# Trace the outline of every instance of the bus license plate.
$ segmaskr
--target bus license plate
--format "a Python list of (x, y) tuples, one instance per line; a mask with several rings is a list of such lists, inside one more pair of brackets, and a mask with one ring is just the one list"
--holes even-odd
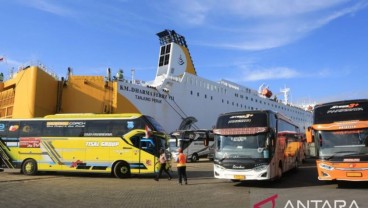
[(243, 175), (234, 175), (234, 179), (239, 180), (245, 180), (245, 176)]
[(360, 172), (349, 172), (345, 174), (347, 175), (345, 176), (350, 177), (362, 177), (362, 173)]

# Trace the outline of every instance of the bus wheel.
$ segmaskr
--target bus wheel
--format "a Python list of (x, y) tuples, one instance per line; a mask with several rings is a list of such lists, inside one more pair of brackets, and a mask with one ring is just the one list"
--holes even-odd
[(37, 174), (37, 162), (33, 159), (27, 159), (27, 161), (26, 159), (22, 165), (21, 170), (23, 174), (28, 175), (33, 175)]
[(198, 161), (199, 158), (197, 154), (195, 153), (194, 153), (191, 158), (191, 161), (194, 162)]
[(120, 178), (126, 178), (130, 177), (130, 169), (129, 164), (125, 163), (127, 162), (119, 161), (114, 167), (114, 169), (113, 169), (115, 177)]

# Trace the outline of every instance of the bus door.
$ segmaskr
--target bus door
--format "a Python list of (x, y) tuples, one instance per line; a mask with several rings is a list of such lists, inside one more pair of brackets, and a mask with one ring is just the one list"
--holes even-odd
[(153, 136), (147, 138), (146, 139), (145, 134), (138, 134), (130, 138), (135, 147), (137, 148), (132, 155), (132, 157), (129, 162), (130, 164), (131, 172), (140, 174), (141, 173), (151, 173), (155, 171), (155, 164), (157, 161), (158, 149), (157, 151), (158, 146), (155, 141), (155, 137)]

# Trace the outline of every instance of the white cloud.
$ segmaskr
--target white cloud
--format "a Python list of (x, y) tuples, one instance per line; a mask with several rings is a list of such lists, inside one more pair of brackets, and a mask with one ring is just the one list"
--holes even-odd
[(73, 14), (74, 12), (68, 8), (67, 8), (64, 6), (59, 5), (54, 2), (56, 1), (42, 0), (29, 0), (25, 1), (18, 1), (25, 5), (39, 10), (57, 15), (62, 16), (69, 16)]
[(304, 37), (313, 31), (341, 17), (354, 13), (367, 7), (367, 1), (362, 1), (358, 2), (347, 0), (327, 0), (323, 1), (317, 0), (302, 1), (298, 0), (287, 0), (283, 1), (273, 0), (264, 1), (254, 0), (221, 0), (217, 1), (207, 0), (188, 0), (184, 4), (178, 5), (177, 1), (173, 1), (169, 11), (174, 14), (178, 13), (181, 18), (175, 21), (179, 24), (185, 23), (196, 27), (200, 30), (206, 31), (215, 35), (206, 38), (197, 42), (198, 45), (255, 51), (279, 47), (292, 43)]
[(257, 81), (261, 80), (280, 79), (287, 79), (297, 77), (300, 75), (296, 70), (285, 67), (276, 67), (272, 68), (263, 69), (255, 70), (245, 70), (243, 73), (244, 81)]

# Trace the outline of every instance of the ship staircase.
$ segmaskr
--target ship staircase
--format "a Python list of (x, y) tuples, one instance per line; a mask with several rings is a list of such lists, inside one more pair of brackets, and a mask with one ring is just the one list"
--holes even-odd
[[(174, 107), (167, 99), (163, 99), (180, 117), (182, 120), (182, 121), (178, 129), (179, 130), (188, 130), (192, 127), (196, 130), (200, 129), (199, 128), (196, 124), (195, 126), (195, 122), (197, 122), (197, 119), (191, 116), (188, 116), (175, 100), (173, 100)], [(163, 91), (166, 92), (168, 96), (169, 95), (168, 91)], [(159, 92), (156, 88), (152, 88), (154, 89), (158, 92)]]
[(180, 35), (173, 30), (167, 30), (167, 29), (163, 31), (156, 34), (159, 38), (160, 44), (162, 46), (172, 43), (172, 42), (184, 47), (187, 49), (190, 59), (190, 60), (193, 64), (194, 70), (196, 73), (196, 68), (195, 70), (194, 64), (190, 51), (188, 47), (184, 36)]

